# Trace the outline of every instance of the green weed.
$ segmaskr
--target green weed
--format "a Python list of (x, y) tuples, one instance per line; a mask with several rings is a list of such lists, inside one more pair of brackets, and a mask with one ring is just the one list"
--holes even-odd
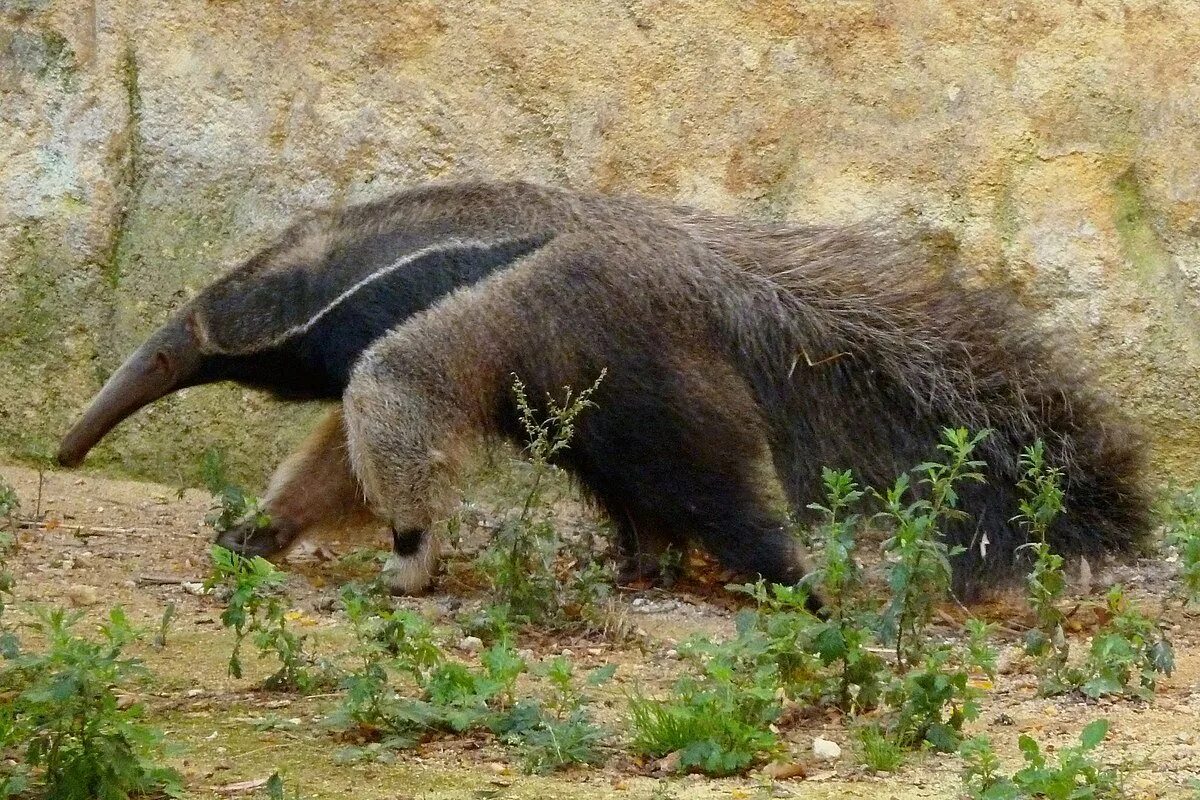
[(1066, 589), (1062, 558), (1051, 551), (1048, 539), (1050, 527), (1063, 509), (1062, 470), (1049, 465), (1045, 459), (1044, 444), (1040, 440), (1023, 451), (1019, 462), (1022, 474), (1018, 487), (1023, 495), (1016, 518), (1029, 534), (1032, 540), (1021, 547), (1033, 552), (1033, 565), (1026, 579), (1028, 601), (1035, 612), (1036, 624), (1025, 635), (1025, 649), (1036, 661), (1043, 693), (1052, 694), (1062, 690), (1071, 683), (1068, 673), (1069, 645), (1064, 631), (1065, 616), (1058, 605)]
[(896, 715), (890, 726), (889, 737), (900, 747), (910, 749), (926, 743), (941, 752), (953, 752), (960, 744), (962, 725), (978, 717), (981, 692), (970, 685), (970, 666), (956, 649), (946, 646), (928, 648), (918, 664), (893, 681), (885, 693), (885, 699)]
[[(1110, 622), (1094, 634), (1091, 646), (1082, 664), (1071, 664), (1070, 649), (1064, 630), (1065, 617), (1059, 606), (1066, 587), (1062, 558), (1051, 551), (1047, 539), (1050, 527), (1064, 507), (1061, 470), (1047, 463), (1041, 441), (1025, 449), (1021, 456), (1022, 478), (1018, 486), (1024, 496), (1016, 519), (1029, 531), (1032, 541), (1023, 547), (1033, 551), (1034, 561), (1026, 582), (1029, 602), (1035, 613), (1036, 626), (1025, 635), (1025, 650), (1037, 660), (1041, 693), (1051, 695), (1077, 690), (1092, 698), (1120, 693), (1148, 700), (1153, 691), (1159, 674), (1170, 674), (1174, 667), (1174, 650), (1159, 625), (1142, 614), (1119, 586), (1112, 587), (1105, 598)], [(1177, 517), (1180, 531), (1188, 528), (1186, 510)]]
[(779, 750), (781, 742), (770, 726), (782, 713), (780, 668), (769, 648), (771, 643), (767, 637), (751, 632), (728, 643), (716, 644), (696, 639), (682, 650), (697, 671), (678, 679), (667, 697), (655, 699), (636, 693), (630, 697), (627, 723), (632, 733), (631, 749), (642, 756), (661, 757), (678, 751), (680, 771), (696, 770), (713, 776), (736, 774)]
[(1122, 796), (1119, 775), (1095, 762), (1089, 753), (1107, 736), (1109, 722), (1102, 719), (1088, 724), (1081, 733), (1079, 745), (1063, 749), (1056, 764), (1050, 764), (1036, 741), (1027, 735), (1021, 736), (1018, 743), (1026, 765), (1011, 776), (1004, 775), (988, 738), (980, 736), (963, 743), (960, 753), (964, 760), (963, 785), (966, 796), (972, 800), (1019, 800), (1025, 798), (1042, 798), (1046, 800), (1072, 800), (1118, 798)]
[[(606, 732), (595, 724), (587, 707), (590, 699), (577, 687), (571, 663), (561, 656), (552, 660), (546, 669), (540, 673), (551, 686), (550, 698), (545, 701), (526, 699), (518, 701), (509, 713), (493, 723), (492, 729), (506, 742), (518, 747), (527, 771), (540, 774), (551, 772), (573, 764), (595, 765), (605, 760), (601, 747), (607, 738)], [(611, 679), (616, 667), (612, 665), (592, 671), (587, 677), (586, 686), (597, 687)]]
[[(552, 690), (548, 701), (516, 698), (515, 681), (528, 670), (526, 663), (514, 652), (506, 635), (481, 655), (480, 669), (449, 659), (438, 644), (430, 623), (410, 612), (392, 609), (378, 596), (349, 586), (341, 595), (356, 638), (354, 654), (361, 664), (342, 679), (346, 694), (339, 708), (327, 720), (328, 725), (359, 744), (341, 751), (342, 760), (390, 759), (393, 751), (413, 746), (438, 731), (458, 733), (486, 730), (519, 749), (528, 771), (548, 772), (573, 763), (593, 764), (603, 760), (599, 748), (606, 735), (590, 719), (585, 695), (574, 685), (572, 669), (566, 659), (555, 659), (543, 673)], [(611, 676), (612, 669), (593, 671), (586, 682), (593, 687)], [(403, 677), (411, 687), (408, 694), (392, 677)]]
[(1172, 645), (1158, 624), (1144, 616), (1118, 585), (1111, 588), (1106, 596), (1107, 611), (1111, 616), (1110, 622), (1094, 635), (1082, 669), (1069, 680), (1086, 696), (1095, 698), (1106, 695), (1123, 694), (1149, 700), (1156, 686), (1159, 674), (1170, 675), (1174, 668), (1174, 653)]
[[(863, 518), (852, 510), (863, 496), (850, 471), (838, 472), (825, 468), (822, 472), (827, 505), (812, 504), (808, 507), (823, 515), (821, 564), (809, 581), (817, 586), (828, 610), (825, 621), (812, 618), (805, 635), (809, 642), (803, 649), (816, 655), (824, 668), (834, 670), (834, 686), (820, 688), (821, 697), (832, 696), (838, 707), (847, 712), (872, 709), (878, 704), (887, 671), (882, 658), (869, 649), (878, 642), (873, 630), (880, 624), (878, 614), (863, 607), (860, 598), (863, 588), (862, 577), (854, 557), (856, 532)], [(773, 617), (786, 609), (785, 598), (791, 597), (791, 614), (801, 611), (791, 593), (776, 591), (773, 597), (758, 596), (760, 609), (765, 606)], [(767, 627), (778, 628), (778, 623), (772, 620)]]
[(156, 763), (160, 736), (139, 721), (141, 706), (122, 706), (117, 693), (147, 676), (140, 663), (123, 652), (136, 636), (120, 608), (111, 610), (108, 620), (99, 626), (100, 640), (82, 637), (73, 632), (82, 615), (58, 610), (38, 610), (36, 620), (27, 624), (45, 641), (44, 650), (8, 652), (0, 676), (0, 692), (9, 698), (0, 709), (0, 752), (19, 753), (17, 764), (0, 777), (0, 798), (35, 794), (71, 800), (97, 797), (110, 798), (156, 794), (183, 795), (179, 774)]
[(874, 770), (882, 772), (892, 772), (898, 769), (903, 763), (905, 751), (888, 736), (881, 726), (874, 724), (859, 727), (856, 732), (861, 750), (862, 763)]
[[(569, 447), (580, 416), (594, 404), (591, 399), (606, 374), (603, 370), (595, 383), (577, 394), (567, 387), (561, 401), (547, 395), (540, 409), (529, 398), (524, 384), (514, 376), (513, 393), (527, 441), (522, 451), (528, 460), (528, 475), (519, 512), (503, 519), (490, 544), (479, 557), (479, 566), (510, 622), (548, 628), (584, 627), (603, 628), (608, 624), (604, 607), (610, 601), (614, 577), (611, 567), (595, 559), (588, 545), (575, 549), (560, 536), (555, 525), (554, 512), (545, 495), (551, 474), (558, 470), (553, 461)], [(588, 564), (582, 570), (573, 567), (580, 563)]]
[(279, 662), (279, 669), (265, 680), (264, 686), (271, 689), (307, 692), (330, 684), (333, 680), (329, 665), (318, 665), (305, 648), (306, 636), (295, 632), (288, 624), (287, 616), (288, 606), (282, 594), (285, 575), (262, 557), (246, 558), (215, 544), (211, 550), (212, 572), (205, 582), (206, 588), (224, 587), (230, 592), (221, 619), (223, 626), (234, 629), (235, 641), (228, 663), (229, 674), (237, 679), (243, 676), (243, 667), (240, 655), (245, 638), (250, 636), (261, 658), (272, 654)]
[(21, 502), (14, 488), (4, 480), (0, 478), (0, 530), (12, 531), (16, 526), (21, 507)]
[(948, 546), (942, 538), (940, 524), (965, 517), (965, 513), (958, 509), (958, 486), (962, 481), (982, 482), (984, 462), (970, 458), (975, 449), (990, 433), (987, 429), (972, 436), (965, 428), (947, 429), (942, 432), (942, 441), (937, 447), (945, 456), (945, 460), (924, 462), (912, 470), (922, 476), (919, 482), (928, 496), (910, 500), (912, 489), (908, 474), (901, 475), (883, 495), (876, 494), (885, 506), (879, 517), (890, 520), (895, 532), (882, 545), (889, 558), (886, 570), (892, 600), (882, 614), (881, 632), (885, 640), (893, 642), (898, 663), (913, 665), (922, 658), (921, 646), (936, 604), (947, 596), (951, 578), (951, 558), (962, 550)]
[(205, 520), (207, 524), (219, 533), (226, 532), (243, 521), (252, 521), (255, 528), (266, 528), (270, 523), (270, 517), (262, 508), (258, 498), (248, 493), (244, 488), (228, 479), (224, 456), (219, 450), (209, 449), (205, 454), (200, 470), (202, 482), (213, 496), (213, 504)]
[(1184, 601), (1190, 605), (1200, 605), (1200, 485), (1186, 492), (1173, 492), (1162, 515), (1165, 521), (1167, 543), (1176, 550), (1180, 564), (1180, 583)]

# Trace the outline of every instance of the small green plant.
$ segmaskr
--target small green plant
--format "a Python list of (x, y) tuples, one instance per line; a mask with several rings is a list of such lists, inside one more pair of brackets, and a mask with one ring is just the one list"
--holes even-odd
[(280, 663), (279, 669), (265, 680), (264, 686), (274, 689), (306, 692), (331, 683), (332, 677), (327, 666), (319, 667), (305, 649), (306, 637), (295, 632), (288, 624), (287, 613), (288, 607), (281, 592), (286, 576), (262, 557), (246, 558), (215, 544), (211, 553), (213, 569), (204, 586), (209, 589), (223, 585), (230, 593), (221, 619), (224, 626), (234, 630), (235, 642), (228, 664), (229, 674), (237, 679), (242, 677), (241, 647), (246, 637), (250, 636), (261, 658), (272, 654)]
[(4, 618), (6, 608), (12, 599), (15, 579), (8, 566), (8, 560), (17, 543), (14, 532), (21, 502), (12, 486), (0, 478), (0, 656), (13, 652), (16, 646), (15, 634), (9, 630)]
[[(861, 522), (861, 515), (851, 511), (863, 496), (850, 471), (839, 472), (824, 468), (822, 474), (828, 505), (810, 504), (809, 508), (824, 516), (820, 566), (810, 578), (824, 600), (828, 611), (826, 620), (813, 620), (807, 633), (810, 644), (805, 649), (817, 655), (825, 668), (835, 667), (835, 689), (822, 689), (822, 695), (832, 694), (838, 707), (847, 712), (870, 710), (877, 705), (888, 672), (884, 660), (870, 649), (877, 641), (872, 629), (878, 624), (877, 615), (859, 607), (859, 597), (863, 589), (860, 571), (854, 557), (856, 532)], [(774, 614), (787, 610), (794, 614), (803, 610), (794, 603), (800, 598), (791, 593), (776, 590), (773, 597), (759, 596), (760, 609), (765, 605)]]
[(1144, 616), (1126, 595), (1122, 587), (1118, 585), (1111, 588), (1106, 596), (1107, 611), (1111, 616), (1110, 622), (1093, 636), (1091, 646), (1080, 674), (1073, 681), (1082, 693), (1093, 698), (1107, 695), (1124, 694), (1148, 700), (1156, 687), (1159, 674), (1170, 675), (1174, 668), (1174, 653), (1172, 645), (1158, 624)]
[(1071, 800), (1117, 798), (1122, 796), (1119, 775), (1095, 762), (1090, 753), (1107, 736), (1109, 721), (1101, 719), (1088, 724), (1081, 733), (1079, 745), (1063, 749), (1056, 764), (1050, 764), (1036, 741), (1025, 734), (1017, 741), (1025, 762), (1024, 767), (1011, 776), (1004, 775), (990, 742), (986, 737), (977, 737), (963, 743), (960, 753), (964, 760), (963, 783), (965, 795), (973, 800), (1017, 800), (1039, 798), (1046, 800)]
[(768, 642), (763, 636), (751, 634), (720, 645), (696, 639), (682, 649), (697, 673), (678, 678), (667, 698), (655, 699), (636, 693), (630, 697), (627, 722), (633, 734), (631, 746), (635, 753), (658, 758), (678, 751), (680, 771), (693, 770), (716, 776), (736, 774), (780, 749), (779, 737), (770, 727), (782, 712), (780, 667), (762, 646)]
[[(529, 398), (524, 384), (514, 375), (513, 393), (527, 441), (523, 451), (528, 461), (529, 475), (519, 513), (503, 519), (489, 547), (480, 555), (480, 571), (488, 578), (499, 605), (506, 607), (511, 622), (557, 628), (576, 626), (600, 627), (604, 625), (602, 606), (610, 599), (613, 576), (610, 566), (594, 561), (590, 553), (572, 551), (555, 529), (554, 514), (545, 495), (547, 483), (555, 469), (554, 460), (569, 447), (581, 414), (594, 405), (591, 399), (606, 374), (602, 370), (595, 383), (577, 394), (567, 387), (560, 402), (547, 394), (542, 412)], [(576, 563), (590, 563), (583, 570), (573, 569)]]
[(927, 496), (910, 500), (911, 482), (907, 474), (903, 475), (881, 497), (885, 510), (878, 516), (890, 520), (895, 532), (883, 544), (888, 557), (887, 578), (892, 598), (881, 619), (881, 632), (885, 640), (893, 642), (898, 663), (912, 665), (922, 658), (922, 643), (937, 602), (945, 598), (950, 585), (951, 573), (950, 559), (962, 550), (946, 545), (939, 527), (946, 521), (961, 519), (966, 516), (958, 507), (958, 485), (964, 481), (982, 482), (984, 462), (970, 458), (976, 448), (991, 432), (986, 429), (972, 436), (965, 428), (947, 429), (942, 431), (942, 441), (937, 447), (945, 456), (944, 460), (921, 463), (912, 471), (923, 476), (919, 482)]
[(863, 764), (872, 769), (881, 772), (892, 772), (898, 769), (903, 763), (905, 751), (888, 736), (881, 726), (874, 724), (858, 727), (856, 734), (860, 745)]
[(1200, 485), (1186, 492), (1178, 491), (1172, 494), (1162, 515), (1165, 521), (1167, 542), (1177, 553), (1180, 565), (1180, 588), (1184, 602), (1190, 605), (1200, 605)]
[(176, 605), (172, 602), (168, 602), (165, 607), (159, 623), (158, 629), (153, 640), (153, 646), (157, 649), (161, 649), (165, 647), (167, 643), (167, 635), (172, 621), (175, 617), (176, 613)]
[[(543, 674), (551, 687), (549, 700), (518, 699), (515, 690), (517, 679), (528, 670), (525, 661), (515, 653), (507, 637), (501, 638), (482, 654), (479, 668), (450, 659), (436, 642), (434, 631), (427, 621), (408, 611), (392, 609), (379, 597), (350, 586), (341, 594), (357, 640), (354, 653), (361, 664), (342, 679), (346, 694), (339, 708), (327, 720), (327, 725), (355, 743), (340, 753), (341, 760), (389, 759), (393, 751), (414, 746), (433, 733), (488, 730), (519, 749), (530, 772), (548, 772), (571, 763), (597, 763), (601, 758), (599, 747), (606, 735), (590, 719), (586, 696), (574, 686), (572, 669), (566, 659), (556, 659)], [(611, 676), (612, 669), (600, 669), (588, 675), (587, 685), (596, 686)], [(401, 677), (407, 685), (400, 685), (394, 678)]]
[(32, 464), (37, 473), (38, 480), (34, 503), (34, 510), (32, 519), (39, 521), (43, 519), (42, 504), (44, 493), (46, 472), (54, 468), (56, 463), (54, 446), (44, 440), (36, 440), (27, 443), (19, 449), (17, 454), (19, 458)]
[(670, 590), (683, 575), (683, 562), (684, 554), (682, 548), (670, 543), (662, 552), (658, 559), (658, 583), (662, 588)]
[(18, 641), (15, 631), (11, 629), (5, 617), (6, 611), (14, 596), (15, 579), (8, 565), (8, 561), (15, 544), (14, 538), (8, 533), (0, 530), (0, 657), (10, 657), (18, 651)]
[(290, 794), (287, 793), (285, 783), (279, 773), (275, 772), (269, 778), (265, 786), (266, 795), (271, 800), (300, 800), (299, 788), (294, 788)]
[(871, 650), (878, 642), (872, 630), (859, 622), (852, 611), (840, 611), (830, 603), (827, 619), (818, 618), (807, 609), (808, 593), (806, 588), (777, 585), (766, 586), (762, 582), (734, 588), (755, 598), (757, 608), (737, 615), (737, 638), (723, 647), (723, 657), (733, 659), (739, 671), (748, 673), (765, 665), (775, 669), (781, 687), (791, 699), (808, 704), (831, 704), (850, 714), (876, 707), (891, 673), (884, 660)]
[(948, 646), (940, 646), (927, 649), (920, 663), (895, 680), (884, 694), (888, 705), (895, 710), (895, 719), (889, 732), (891, 740), (901, 747), (911, 749), (926, 743), (941, 752), (954, 752), (960, 743), (963, 724), (978, 717), (981, 692), (971, 685), (970, 666), (958, 651)]
[(20, 500), (14, 488), (4, 480), (0, 478), (0, 530), (13, 530), (16, 526), (17, 520), (21, 507)]
[[(566, 657), (554, 658), (542, 673), (551, 686), (551, 697), (545, 702), (529, 699), (518, 701), (508, 714), (496, 720), (491, 727), (505, 741), (518, 747), (527, 771), (540, 774), (551, 772), (573, 764), (599, 764), (605, 759), (601, 748), (608, 734), (593, 722), (587, 707), (589, 700), (577, 687), (572, 666)], [(596, 669), (587, 676), (586, 685), (593, 687), (607, 682), (615, 671), (615, 665)]]
[(207, 524), (220, 534), (227, 531), (244, 521), (251, 521), (254, 527), (260, 529), (270, 525), (270, 517), (262, 508), (259, 499), (248, 493), (245, 489), (228, 478), (228, 469), (223, 455), (220, 450), (210, 449), (205, 454), (200, 470), (203, 483), (213, 496), (213, 505), (205, 520)]
[(1023, 496), (1016, 519), (1027, 531), (1031, 540), (1020, 548), (1032, 551), (1033, 563), (1026, 580), (1028, 600), (1035, 613), (1036, 623), (1025, 635), (1025, 651), (1036, 660), (1040, 683), (1044, 694), (1054, 694), (1066, 690), (1072, 682), (1068, 675), (1069, 644), (1064, 629), (1066, 618), (1058, 605), (1066, 589), (1063, 559), (1051, 550), (1048, 540), (1050, 528), (1063, 508), (1064, 494), (1061, 488), (1063, 474), (1060, 468), (1050, 466), (1046, 460), (1044, 443), (1039, 440), (1022, 452), (1019, 461), (1022, 476), (1017, 486)]
[(157, 794), (182, 795), (180, 775), (156, 763), (160, 735), (138, 721), (142, 709), (136, 705), (121, 707), (116, 691), (146, 677), (143, 665), (123, 653), (136, 636), (120, 608), (115, 608), (99, 628), (99, 641), (80, 636), (74, 632), (81, 615), (60, 610), (39, 609), (30, 627), (44, 640), (44, 650), (8, 653), (0, 675), (0, 694), (7, 698), (0, 711), (0, 752), (19, 753), (19, 763), (0, 777), (0, 798), (24, 796), (27, 791), (52, 798), (111, 798)]
[[(1173, 647), (1158, 625), (1139, 612), (1120, 586), (1112, 587), (1105, 598), (1110, 622), (1094, 634), (1090, 649), (1082, 664), (1071, 664), (1069, 644), (1064, 629), (1066, 618), (1058, 606), (1066, 589), (1062, 558), (1051, 551), (1047, 540), (1050, 528), (1064, 506), (1061, 469), (1048, 465), (1043, 444), (1040, 440), (1023, 452), (1020, 458), (1022, 477), (1018, 486), (1023, 495), (1016, 520), (1030, 533), (1031, 541), (1022, 547), (1033, 553), (1033, 564), (1027, 579), (1028, 598), (1037, 622), (1025, 637), (1025, 650), (1037, 660), (1041, 693), (1051, 695), (1077, 690), (1090, 697), (1123, 694), (1148, 699), (1156, 686), (1158, 674), (1170, 674), (1174, 665)], [(1176, 530), (1188, 529), (1187, 501), (1182, 501)]]

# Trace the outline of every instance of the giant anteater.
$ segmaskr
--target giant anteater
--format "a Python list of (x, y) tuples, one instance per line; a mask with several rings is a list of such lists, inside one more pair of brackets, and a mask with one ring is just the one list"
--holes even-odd
[(448, 494), (464, 446), (481, 434), (521, 438), (511, 386), (518, 375), (534, 397), (589, 385), (608, 370), (561, 461), (618, 526), (620, 546), (635, 568), (650, 571), (668, 542), (696, 539), (731, 569), (776, 581), (796, 581), (805, 563), (763, 481), (768, 464), (796, 512), (821, 495), (820, 467), (853, 468), (861, 480), (879, 486), (932, 453), (943, 425), (993, 430), (980, 452), (988, 464), (987, 483), (965, 487), (961, 501), (971, 519), (951, 525), (951, 539), (968, 547), (955, 566), (957, 586), (966, 592), (1012, 572), (1023, 531), (1014, 522), (1019, 450), (1040, 437), (1064, 472), (1068, 507), (1053, 529), (1053, 546), (1064, 555), (1127, 551), (1147, 531), (1147, 501), (1142, 489), (1143, 447), (1132, 426), (1093, 389), (1078, 363), (1001, 290), (968, 287), (931, 263), (922, 250), (870, 229), (757, 223), (634, 199), (591, 196), (516, 182), (427, 186), (299, 222), (272, 245), (200, 292), (125, 361), (61, 444), (60, 462), (74, 466), (108, 430), (139, 408), (181, 387), (231, 379), (287, 398), (341, 401), (306, 443), (276, 471), (266, 497), (270, 528), (234, 530), (221, 541), (244, 552), (272, 554), (315, 527), (381, 518), (392, 526), (394, 551), (383, 573), (397, 593), (426, 589), (435, 571), (437, 544), (430, 531), (447, 513)]

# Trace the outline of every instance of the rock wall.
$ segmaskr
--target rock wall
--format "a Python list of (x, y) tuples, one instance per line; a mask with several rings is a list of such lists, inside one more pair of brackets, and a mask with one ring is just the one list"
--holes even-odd
[[(1161, 475), (1200, 478), (1200, 20), (1194, 0), (728, 0), (527, 0), (523, 2), (314, 0), (0, 0), (0, 451), (22, 458), (45, 451), (123, 354), (176, 304), (307, 207), (370, 198), (418, 181), (474, 175), (521, 176), (583, 188), (634, 191), (762, 217), (846, 222), (879, 216), (929, 225), (951, 236), (982, 279), (1011, 283), (1046, 318), (1070, 327), (1122, 402), (1151, 426)], [(314, 410), (279, 407), (237, 387), (193, 389), (138, 415), (94, 454), (92, 463), (169, 482), (191, 479), (201, 451), (214, 444), (229, 449), (241, 474), (257, 479), (303, 430)]]

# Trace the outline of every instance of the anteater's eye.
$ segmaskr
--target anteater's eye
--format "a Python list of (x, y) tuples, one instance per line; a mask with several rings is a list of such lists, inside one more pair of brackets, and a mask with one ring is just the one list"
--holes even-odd
[(170, 372), (172, 367), (170, 357), (162, 350), (155, 352), (154, 361), (155, 368), (160, 371), (166, 372)]

